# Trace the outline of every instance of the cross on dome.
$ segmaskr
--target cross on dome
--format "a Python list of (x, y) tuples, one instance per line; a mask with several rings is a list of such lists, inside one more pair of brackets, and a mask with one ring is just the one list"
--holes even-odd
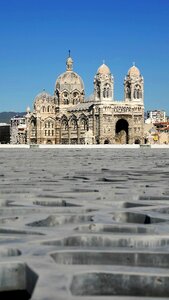
[(73, 60), (70, 55), (70, 50), (68, 51), (69, 55), (66, 62), (67, 70), (68, 71), (72, 71), (73, 69)]

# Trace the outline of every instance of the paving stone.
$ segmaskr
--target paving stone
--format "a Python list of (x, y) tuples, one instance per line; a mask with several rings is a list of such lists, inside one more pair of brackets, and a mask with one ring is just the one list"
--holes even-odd
[(2, 299), (10, 298), (40, 300), (90, 300), (107, 300), (112, 299), (116, 300), (143, 299), (169, 299), (169, 153), (169, 149), (139, 148), (104, 148), (50, 148), (0, 149), (0, 295)]

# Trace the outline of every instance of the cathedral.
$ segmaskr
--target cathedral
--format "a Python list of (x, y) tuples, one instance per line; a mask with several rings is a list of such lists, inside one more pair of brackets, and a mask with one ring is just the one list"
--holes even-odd
[(85, 97), (85, 92), (83, 80), (73, 69), (73, 60), (70, 55), (66, 61), (66, 71), (57, 78), (53, 96), (44, 91), (36, 96), (34, 102), (34, 107), (32, 113), (28, 107), (26, 116), (27, 140), (27, 144), (131, 144), (135, 143), (137, 144), (144, 143), (144, 81), (138, 68), (133, 65), (129, 70), (124, 80), (124, 101), (118, 101), (114, 99), (114, 79), (108, 66), (103, 63), (98, 69), (94, 78), (94, 90), (92, 95), (87, 100)]

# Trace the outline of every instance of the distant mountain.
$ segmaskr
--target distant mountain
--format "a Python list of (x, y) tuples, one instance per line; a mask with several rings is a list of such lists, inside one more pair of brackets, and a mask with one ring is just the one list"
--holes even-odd
[(10, 124), (10, 119), (15, 116), (22, 116), (26, 114), (26, 112), (0, 112), (0, 123), (6, 123)]

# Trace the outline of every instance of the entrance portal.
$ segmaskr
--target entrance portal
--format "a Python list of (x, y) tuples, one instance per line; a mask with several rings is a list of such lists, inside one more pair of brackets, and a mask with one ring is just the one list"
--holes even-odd
[(140, 140), (138, 139), (136, 139), (135, 142), (135, 144), (140, 144)]
[(104, 142), (104, 144), (110, 144), (109, 138), (108, 140), (107, 138)]
[(52, 141), (51, 140), (47, 140), (47, 144), (52, 144)]
[(116, 139), (116, 143), (121, 144), (128, 144), (129, 137), (128, 136), (128, 128), (129, 126), (127, 121), (123, 119), (119, 119), (121, 120), (118, 120), (116, 124), (116, 129), (115, 129), (116, 134), (115, 139)]

